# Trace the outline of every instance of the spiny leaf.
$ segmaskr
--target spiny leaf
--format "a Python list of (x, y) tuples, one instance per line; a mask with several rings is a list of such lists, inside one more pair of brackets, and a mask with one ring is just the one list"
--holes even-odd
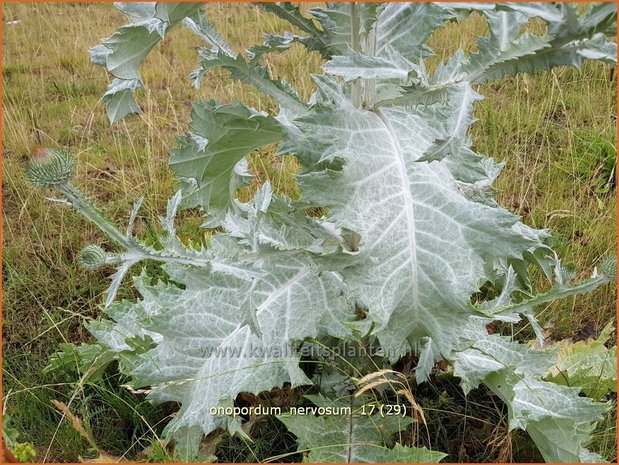
[(298, 451), (308, 451), (306, 461), (311, 462), (336, 463), (381, 462), (406, 462), (410, 463), (429, 462), (438, 462), (447, 455), (425, 449), (398, 445), (393, 446), (393, 435), (407, 427), (412, 422), (410, 417), (363, 415), (360, 411), (358, 403), (347, 402), (345, 398), (334, 401), (322, 396), (307, 396), (316, 406), (337, 411), (337, 414), (321, 416), (305, 415), (282, 415), (278, 417), (298, 439)]
[(135, 90), (143, 87), (142, 81), (139, 69), (143, 61), (167, 32), (184, 18), (188, 16), (200, 15), (201, 3), (128, 3), (118, 2), (115, 6), (132, 20), (130, 24), (120, 27), (111, 37), (104, 39), (100, 45), (94, 47), (90, 49), (91, 61), (95, 64), (105, 66), (115, 79), (108, 88), (104, 96), (103, 100), (106, 105), (110, 122), (113, 123), (133, 113), (142, 113), (132, 94)]
[(466, 349), (455, 353), (454, 373), (461, 378), (462, 385), (466, 393), (483, 382), (508, 405), (510, 429), (520, 428), (527, 430), (540, 449), (546, 461), (551, 462), (565, 461), (578, 462), (582, 454), (590, 453), (585, 448), (591, 431), (587, 431), (592, 422), (599, 421), (609, 408), (609, 404), (597, 403), (590, 399), (579, 396), (579, 389), (556, 385), (542, 379), (554, 363), (554, 354), (550, 351), (535, 350), (525, 345), (509, 341), (506, 337), (493, 335), (479, 337)]
[(292, 87), (284, 81), (271, 79), (266, 68), (253, 62), (248, 62), (241, 56), (237, 54), (231, 56), (220, 49), (209, 50), (203, 48), (200, 52), (200, 68), (195, 70), (190, 74), (190, 78), (193, 79), (195, 87), (199, 86), (203, 75), (210, 70), (218, 68), (223, 68), (229, 71), (232, 78), (255, 86), (261, 91), (275, 98), (283, 110), (287, 110), (294, 115), (305, 112), (305, 105), (300, 102), (298, 96)]
[(345, 162), (343, 171), (302, 173), (298, 178), (305, 200), (329, 208), (327, 220), (340, 227), (359, 232), (362, 242), (360, 251), (342, 273), (356, 301), (369, 310), (369, 317), (377, 323), (382, 344), (399, 354), (409, 350), (407, 339), (412, 334), (431, 337), (437, 345), (437, 352), (449, 353), (453, 334), (471, 312), (469, 298), (484, 277), (484, 256), (517, 257), (541, 244), (544, 234), (526, 227), (505, 210), (486, 206), (468, 200), (460, 194), (455, 180), (443, 163), (416, 163), (417, 159), (434, 140), (427, 133), (438, 119), (418, 117), (405, 108), (393, 108), (372, 112), (356, 108), (327, 80), (316, 80), (324, 98), (312, 113), (294, 121), (308, 141), (328, 145), (321, 155), (324, 160), (339, 158)]
[(609, 392), (617, 392), (617, 347), (607, 348), (605, 344), (615, 329), (610, 322), (603, 330), (598, 338), (585, 341), (572, 342), (567, 340), (561, 341), (551, 348), (557, 353), (555, 363), (548, 373), (546, 379), (555, 383), (579, 388), (589, 397), (599, 400)]
[(209, 226), (214, 227), (220, 225), (232, 204), (236, 189), (242, 185), (243, 175), (237, 168), (240, 161), (252, 151), (265, 145), (280, 140), (282, 133), (280, 127), (275, 119), (245, 106), (238, 102), (222, 105), (211, 101), (194, 104), (192, 112), (191, 133), (188, 137), (179, 140), (181, 147), (171, 152), (170, 165), (183, 187), (183, 204), (185, 208), (203, 206), (209, 215)]

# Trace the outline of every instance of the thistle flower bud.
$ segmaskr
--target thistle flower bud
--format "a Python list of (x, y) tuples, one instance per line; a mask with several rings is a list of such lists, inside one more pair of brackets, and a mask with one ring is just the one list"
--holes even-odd
[(39, 149), (33, 154), (26, 171), (27, 176), (32, 183), (38, 187), (46, 188), (59, 186), (67, 183), (74, 173), (75, 165), (75, 160), (73, 155), (67, 150), (60, 148), (54, 148), (50, 149)]
[(78, 256), (77, 261), (81, 267), (87, 270), (95, 270), (109, 263), (108, 259), (113, 255), (105, 251), (100, 247), (96, 245), (88, 245), (81, 250)]

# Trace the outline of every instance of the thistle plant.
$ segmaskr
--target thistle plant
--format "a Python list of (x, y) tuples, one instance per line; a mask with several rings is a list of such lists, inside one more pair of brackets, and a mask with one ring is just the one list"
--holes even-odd
[[(528, 227), (494, 200), (491, 188), (503, 165), (474, 152), (468, 136), (474, 104), (482, 98), (474, 85), (519, 73), (541, 71), (560, 65), (579, 66), (587, 58), (616, 64), (616, 45), (605, 37), (616, 26), (616, 4), (589, 4), (584, 12), (572, 3), (330, 3), (304, 15), (291, 3), (264, 3), (257, 6), (290, 22), (298, 32), (266, 36), (264, 42), (240, 54), (227, 44), (204, 15), (199, 3), (118, 3), (131, 22), (90, 51), (93, 63), (107, 67), (113, 79), (103, 98), (111, 123), (141, 111), (132, 91), (145, 87), (138, 69), (150, 51), (174, 27), (183, 23), (202, 41), (198, 67), (190, 76), (196, 86), (215, 67), (273, 97), (280, 107), (276, 115), (259, 112), (239, 102), (198, 101), (193, 106), (189, 131), (171, 152), (169, 163), (180, 185), (161, 221), (164, 234), (159, 249), (142, 244), (131, 232), (141, 201), (136, 202), (124, 234), (69, 181), (75, 163), (65, 150), (50, 149), (33, 160), (27, 172), (35, 185), (54, 188), (122, 250), (108, 253), (96, 245), (87, 246), (78, 257), (83, 267), (117, 266), (105, 303), (105, 317), (88, 325), (101, 355), (90, 363), (117, 361), (135, 389), (146, 389), (151, 402), (177, 402), (181, 408), (165, 428), (165, 437), (175, 440), (177, 457), (188, 461), (198, 456), (201, 439), (219, 429), (246, 436), (241, 417), (212, 413), (233, 405), (239, 393), (259, 394), (281, 386), (316, 386), (308, 401), (322, 407), (348, 405), (354, 410), (345, 421), (324, 416), (280, 417), (312, 461), (439, 461), (445, 454), (394, 442), (393, 435), (422, 420), (412, 410), (403, 417), (358, 414), (369, 391), (360, 387), (373, 370), (387, 373), (406, 354), (417, 356), (412, 384), (428, 383), (438, 361), (447, 362), (466, 394), (483, 384), (508, 407), (509, 429), (525, 429), (548, 462), (585, 462), (602, 460), (587, 448), (593, 426), (608, 410), (609, 404), (581, 396), (580, 389), (552, 382), (557, 354), (487, 331), (489, 323), (529, 321), (542, 345), (543, 341), (535, 310), (539, 305), (593, 290), (616, 280), (616, 258), (606, 258), (590, 278), (576, 283), (548, 244), (549, 232)], [(276, 142), (279, 154), (298, 159), (300, 199), (290, 199), (263, 183), (248, 202), (238, 200), (237, 191), (251, 179), (245, 159), (250, 152)], [(486, 18), (490, 34), (478, 40), (479, 51), (467, 56), (460, 50), (430, 73), (426, 65), (429, 36), (445, 22), (461, 20), (474, 10)], [(324, 57), (323, 74), (311, 76), (317, 89), (307, 103), (283, 80), (273, 79), (264, 63), (267, 54), (284, 52), (297, 42)], [(330, 348), (341, 341), (380, 348), (384, 356), (350, 358), (344, 366), (323, 367), (318, 376), (300, 367), (301, 349), (311, 343)], [(205, 228), (220, 228), (206, 248), (185, 247), (176, 236), (174, 221), (178, 208), (203, 209)], [(142, 298), (136, 301), (116, 301), (116, 293), (129, 268), (145, 260), (158, 260), (171, 280), (154, 284), (144, 271), (132, 281)], [(553, 284), (542, 294), (534, 289), (529, 273), (537, 267)], [(522, 31), (531, 18), (541, 18), (548, 26), (541, 36)], [(496, 297), (471, 299), (485, 284), (496, 291)], [(307, 213), (316, 206), (326, 213), (320, 218)]]

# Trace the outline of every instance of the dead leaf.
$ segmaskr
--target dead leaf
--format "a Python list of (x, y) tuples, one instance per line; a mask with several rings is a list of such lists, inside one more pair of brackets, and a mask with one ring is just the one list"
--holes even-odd
[(85, 429), (81, 421), (77, 416), (72, 413), (67, 405), (62, 402), (56, 400), (52, 400), (51, 402), (57, 410), (61, 412), (65, 417), (69, 419), (73, 427), (83, 439), (85, 439), (93, 448), (99, 452), (99, 450), (94, 440), (90, 435)]

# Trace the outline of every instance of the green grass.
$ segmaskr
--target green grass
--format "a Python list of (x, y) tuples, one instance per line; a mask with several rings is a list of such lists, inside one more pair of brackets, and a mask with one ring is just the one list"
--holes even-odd
[[(156, 440), (172, 407), (154, 408), (118, 386), (117, 374), (110, 372), (101, 384), (80, 386), (72, 373), (44, 375), (40, 372), (60, 342), (90, 341), (82, 323), (100, 314), (101, 296), (107, 285), (105, 272), (88, 273), (76, 267), (75, 255), (86, 243), (109, 245), (105, 237), (70, 209), (47, 201), (44, 193), (34, 190), (24, 178), (24, 165), (34, 145), (68, 147), (79, 156), (76, 182), (121, 226), (127, 219), (132, 203), (143, 195), (146, 200), (135, 229), (146, 241), (155, 239), (159, 217), (176, 186), (167, 164), (168, 150), (187, 127), (191, 102), (197, 98), (238, 99), (261, 110), (274, 111), (277, 105), (251, 87), (227, 79), (226, 72), (210, 73), (199, 90), (193, 89), (186, 77), (196, 64), (196, 41), (188, 31), (175, 30), (147, 61), (142, 72), (148, 88), (138, 96), (145, 114), (110, 127), (100, 100), (109, 79), (104, 70), (89, 63), (87, 49), (125, 22), (110, 4), (4, 4), (3, 21), (22, 20), (3, 27), (3, 320), (3, 367), (4, 407), (21, 433), (20, 440), (34, 442), (38, 452), (36, 460), (73, 461), (94, 455), (88, 444), (51, 405), (53, 398), (67, 403), (89, 428), (99, 447), (111, 454), (165, 461), (171, 458)], [(523, 217), (527, 224), (552, 231), (557, 251), (585, 277), (602, 257), (615, 253), (616, 196), (612, 182), (616, 147), (616, 81), (610, 77), (610, 67), (593, 63), (580, 70), (560, 69), (537, 76), (520, 76), (481, 86), (480, 93), (487, 98), (477, 106), (472, 135), (475, 150), (507, 163), (496, 187), (500, 204)], [(615, 315), (615, 290), (607, 287), (589, 295), (539, 308), (542, 323), (554, 328), (552, 338), (595, 336)], [(261, 41), (262, 34), (287, 28), (280, 20), (242, 4), (212, 4), (207, 11), (225, 36), (237, 50)], [(313, 89), (308, 73), (320, 71), (320, 58), (296, 46), (286, 54), (270, 56), (269, 67), (276, 76), (285, 76), (306, 99)], [(272, 152), (253, 154), (249, 163), (259, 182), (269, 179), (278, 191), (295, 196), (294, 159), (275, 157)], [(486, 31), (479, 17), (471, 17), (460, 25), (446, 25), (430, 41), (440, 60), (460, 45), (473, 50), (475, 35)], [(221, 446), (225, 458), (269, 456), (267, 437), (251, 447), (232, 441)], [(614, 416), (596, 433), (595, 446), (609, 458), (616, 456)], [(179, 232), (184, 240), (204, 240), (199, 217), (189, 212), (183, 213)], [(517, 437), (512, 442), (513, 452), (526, 445)], [(121, 291), (121, 297), (134, 296), (128, 284)], [(449, 409), (459, 409), (457, 400), (451, 399)]]
[[(548, 228), (553, 235), (554, 245), (566, 264), (574, 264), (583, 279), (602, 257), (615, 254), (616, 234), (616, 200), (614, 190), (601, 188), (613, 174), (608, 164), (616, 152), (615, 119), (615, 82), (608, 79), (609, 69), (598, 64), (590, 64), (581, 71), (562, 69), (533, 78), (526, 76), (492, 86), (486, 100), (479, 106), (477, 113), (480, 120), (473, 130), (473, 138), (477, 150), (508, 162), (496, 186), (499, 203), (525, 218), (527, 223), (537, 228)], [(587, 336), (598, 333), (613, 317), (616, 298), (612, 289), (604, 289), (586, 296), (556, 303), (540, 311), (542, 322), (554, 324), (554, 338)]]

